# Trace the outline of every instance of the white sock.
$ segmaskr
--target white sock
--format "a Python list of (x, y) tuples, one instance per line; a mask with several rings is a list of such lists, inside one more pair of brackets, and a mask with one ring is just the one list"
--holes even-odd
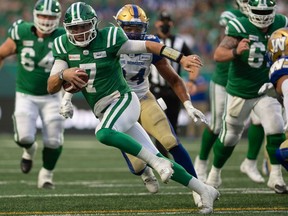
[(154, 163), (158, 160), (158, 156), (155, 155), (143, 147), (142, 148), (138, 154), (137, 157), (141, 159), (146, 162), (153, 167)]
[(201, 181), (198, 179), (193, 177), (189, 182), (188, 186), (187, 187), (191, 189), (200, 195), (200, 194), (204, 193), (207, 189), (206, 190), (206, 185)]

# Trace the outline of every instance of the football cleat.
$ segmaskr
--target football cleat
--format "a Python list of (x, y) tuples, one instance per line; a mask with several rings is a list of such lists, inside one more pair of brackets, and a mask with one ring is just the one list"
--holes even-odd
[(174, 172), (174, 170), (172, 168), (173, 164), (167, 159), (162, 158), (158, 158), (154, 166), (153, 167), (158, 173), (159, 174), (161, 179), (163, 183), (168, 183)]
[(267, 186), (275, 191), (275, 193), (282, 194), (286, 194), (288, 193), (288, 189), (285, 183), (283, 178), (281, 169), (281, 165), (271, 165), (271, 170), (268, 182), (267, 181)]
[(220, 195), (220, 193), (216, 189), (211, 186), (207, 185), (207, 189), (206, 189), (205, 193), (201, 194), (202, 206), (201, 211), (200, 209), (199, 213), (204, 214), (208, 214), (213, 213), (213, 207), (214, 201), (219, 199)]
[(152, 193), (157, 193), (159, 190), (159, 185), (158, 181), (153, 172), (151, 168), (150, 167), (146, 167), (145, 170), (141, 176), (142, 179), (144, 184), (149, 192)]
[(38, 179), (38, 188), (49, 189), (54, 189), (55, 187), (52, 180), (53, 178), (53, 172), (48, 170), (44, 168), (41, 168), (40, 172), (39, 170)]
[(250, 160), (246, 158), (245, 159), (241, 164), (240, 169), (241, 172), (246, 174), (251, 180), (257, 183), (264, 183), (265, 181), (263, 177), (261, 175), (257, 168), (257, 160)]
[(201, 208), (203, 205), (201, 198), (201, 196), (199, 194), (194, 191), (193, 190), (192, 194), (194, 202), (197, 207)]
[(29, 148), (28, 149), (24, 148), (23, 149), (22, 160), (21, 158), (20, 167), (21, 171), (26, 174), (29, 173), (32, 168), (33, 164), (33, 159), (36, 153), (38, 146), (37, 142), (34, 142), (32, 146)]
[(222, 184), (221, 173), (221, 169), (215, 168), (213, 165), (208, 175), (208, 179), (207, 177), (206, 184), (207, 184), (214, 187), (214, 188), (218, 188)]
[(198, 157), (200, 156), (196, 156), (195, 162), (194, 163), (194, 167), (198, 177), (198, 179), (202, 181), (203, 182), (205, 182), (207, 178), (207, 174), (208, 160), (202, 160)]

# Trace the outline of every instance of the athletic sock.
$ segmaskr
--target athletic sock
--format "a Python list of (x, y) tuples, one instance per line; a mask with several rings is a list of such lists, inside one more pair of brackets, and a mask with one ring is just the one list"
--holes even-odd
[(199, 159), (202, 160), (208, 160), (209, 154), (218, 136), (218, 134), (215, 134), (206, 127), (204, 130), (202, 137), (201, 147), (200, 148)]
[(178, 144), (178, 145), (174, 147), (169, 151), (172, 155), (175, 161), (176, 162), (182, 166), (187, 172), (196, 178), (197, 178), (197, 174), (196, 173), (192, 162), (188, 152), (186, 150), (183, 146), (182, 144)]
[(44, 147), (42, 154), (43, 163), (43, 167), (48, 170), (54, 170), (54, 169), (59, 158), (62, 152), (62, 146), (60, 146), (60, 147), (56, 149), (52, 149), (50, 148)]
[(224, 146), (224, 145), (217, 137), (217, 139), (213, 147), (214, 155), (213, 165), (217, 168), (222, 168), (228, 159), (231, 155), (235, 147), (236, 146)]
[(248, 133), (248, 147), (247, 158), (251, 160), (256, 160), (261, 148), (264, 139), (265, 133), (264, 135), (264, 130), (262, 126), (263, 125), (256, 125), (252, 124), (249, 126)]
[(284, 133), (282, 134), (267, 135), (267, 140), (266, 149), (270, 159), (270, 163), (273, 164), (280, 164), (276, 157), (276, 150), (280, 147), (281, 143), (285, 141), (286, 138)]

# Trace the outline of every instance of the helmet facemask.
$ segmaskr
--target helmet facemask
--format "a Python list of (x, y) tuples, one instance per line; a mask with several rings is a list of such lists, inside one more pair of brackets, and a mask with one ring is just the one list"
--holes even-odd
[(44, 34), (49, 34), (55, 30), (59, 26), (59, 22), (61, 17), (61, 7), (58, 1), (54, 0), (39, 0), (36, 4), (33, 11), (34, 23), (34, 24), (38, 31)]
[(268, 5), (267, 4), (265, 0), (265, 3), (261, 3), (257, 1), (252, 1), (250, 0), (248, 4), (249, 14), (249, 19), (251, 23), (252, 23), (259, 28), (265, 28), (271, 25), (274, 21), (275, 17), (276, 4), (273, 0), (272, 3), (274, 4)]
[[(93, 19), (77, 23), (77, 24), (72, 23), (70, 24), (65, 24), (64, 22), (64, 26), (66, 30), (66, 33), (70, 42), (74, 45), (78, 46), (83, 47), (87, 46), (97, 35), (96, 26), (97, 22), (97, 18), (95, 16)], [(81, 29), (85, 31), (81, 32)]]

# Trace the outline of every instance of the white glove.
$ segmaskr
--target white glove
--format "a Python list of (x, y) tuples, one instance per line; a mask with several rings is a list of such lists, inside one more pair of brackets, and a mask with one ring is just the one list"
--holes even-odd
[(266, 95), (274, 98), (278, 98), (278, 96), (279, 96), (274, 87), (272, 83), (268, 82), (270, 83), (264, 83), (259, 90), (258, 93), (260, 95), (266, 94)]
[(68, 118), (72, 118), (73, 116), (73, 105), (71, 101), (73, 94), (71, 94), (67, 92), (66, 92), (63, 97), (61, 103), (60, 112), (59, 112), (63, 117), (67, 119)]
[(193, 107), (192, 103), (191, 102), (191, 101), (186, 100), (183, 104), (188, 114), (194, 121), (195, 122), (197, 122), (199, 118), (200, 119), (202, 123), (203, 122), (207, 124), (208, 124), (208, 122), (206, 116), (199, 110)]

